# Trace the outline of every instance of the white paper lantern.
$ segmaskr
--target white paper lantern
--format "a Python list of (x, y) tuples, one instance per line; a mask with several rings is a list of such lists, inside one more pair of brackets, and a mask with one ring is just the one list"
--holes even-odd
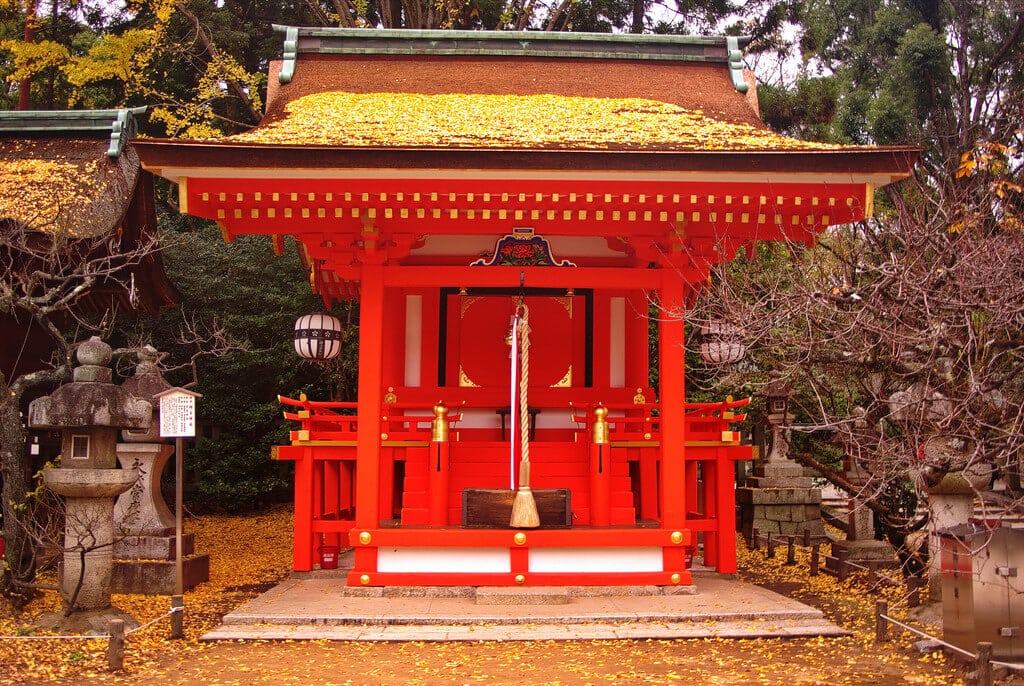
[(324, 314), (308, 314), (297, 319), (294, 329), (294, 345), (296, 353), (306, 359), (317, 361), (325, 361), (338, 356), (342, 348), (342, 335), (341, 322), (335, 317)]

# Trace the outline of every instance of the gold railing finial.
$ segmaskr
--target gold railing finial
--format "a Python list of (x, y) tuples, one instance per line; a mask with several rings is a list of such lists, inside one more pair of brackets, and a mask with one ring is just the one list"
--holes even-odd
[(449, 442), (449, 421), (447, 415), (449, 409), (443, 402), (439, 402), (433, 408), (434, 418), (431, 423), (431, 440), (434, 442)]
[(594, 408), (593, 413), (594, 419), (592, 429), (592, 442), (596, 444), (605, 444), (609, 443), (609, 437), (610, 433), (607, 419), (608, 409), (599, 403), (598, 406)]

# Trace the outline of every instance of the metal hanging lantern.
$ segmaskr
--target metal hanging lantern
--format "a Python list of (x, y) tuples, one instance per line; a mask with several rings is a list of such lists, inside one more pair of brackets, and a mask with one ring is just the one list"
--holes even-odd
[(305, 315), (297, 319), (294, 329), (294, 345), (296, 353), (303, 358), (315, 361), (325, 361), (336, 357), (340, 354), (342, 347), (342, 329), (340, 320), (332, 316), (318, 313)]
[(738, 328), (725, 322), (714, 320), (700, 327), (701, 340), (700, 353), (703, 360), (708, 364), (723, 365), (736, 363), (744, 357), (746, 348)]

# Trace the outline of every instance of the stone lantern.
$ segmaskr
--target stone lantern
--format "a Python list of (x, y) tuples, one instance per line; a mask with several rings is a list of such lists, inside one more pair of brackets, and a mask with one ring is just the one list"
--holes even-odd
[(66, 601), (74, 598), (73, 610), (102, 611), (110, 608), (114, 524), (113, 509), (115, 497), (131, 488), (138, 478), (138, 470), (117, 468), (116, 447), (118, 433), (121, 429), (144, 430), (148, 428), (152, 415), (152, 404), (134, 396), (112, 383), (111, 348), (96, 336), (77, 347), (76, 356), (79, 366), (74, 369), (72, 382), (59, 387), (51, 395), (38, 398), (30, 404), (28, 420), (30, 428), (58, 430), (62, 432), (62, 458), (60, 467), (44, 471), (44, 481), (49, 488), (66, 499), (64, 552), (61, 586)]
[(815, 487), (812, 478), (804, 475), (803, 467), (789, 458), (790, 446), (787, 433), (790, 420), (789, 401), (794, 393), (787, 383), (777, 375), (773, 374), (770, 381), (760, 395), (766, 398), (766, 419), (771, 436), (771, 448), (767, 456), (754, 466), (752, 475), (737, 492), (741, 513), (741, 527), (744, 535), (749, 541), (755, 529), (762, 535), (767, 534), (778, 536), (801, 536), (808, 530), (813, 541), (825, 540), (824, 527), (820, 512), (821, 490)]

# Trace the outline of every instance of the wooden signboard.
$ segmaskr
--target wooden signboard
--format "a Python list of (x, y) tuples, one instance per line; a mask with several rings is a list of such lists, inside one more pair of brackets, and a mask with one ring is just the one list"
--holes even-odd
[[(513, 501), (516, 491), (505, 489), (468, 488), (463, 490), (462, 526), (468, 528), (509, 528)], [(541, 528), (572, 528), (572, 519), (570, 489), (532, 489), (537, 506)]]

